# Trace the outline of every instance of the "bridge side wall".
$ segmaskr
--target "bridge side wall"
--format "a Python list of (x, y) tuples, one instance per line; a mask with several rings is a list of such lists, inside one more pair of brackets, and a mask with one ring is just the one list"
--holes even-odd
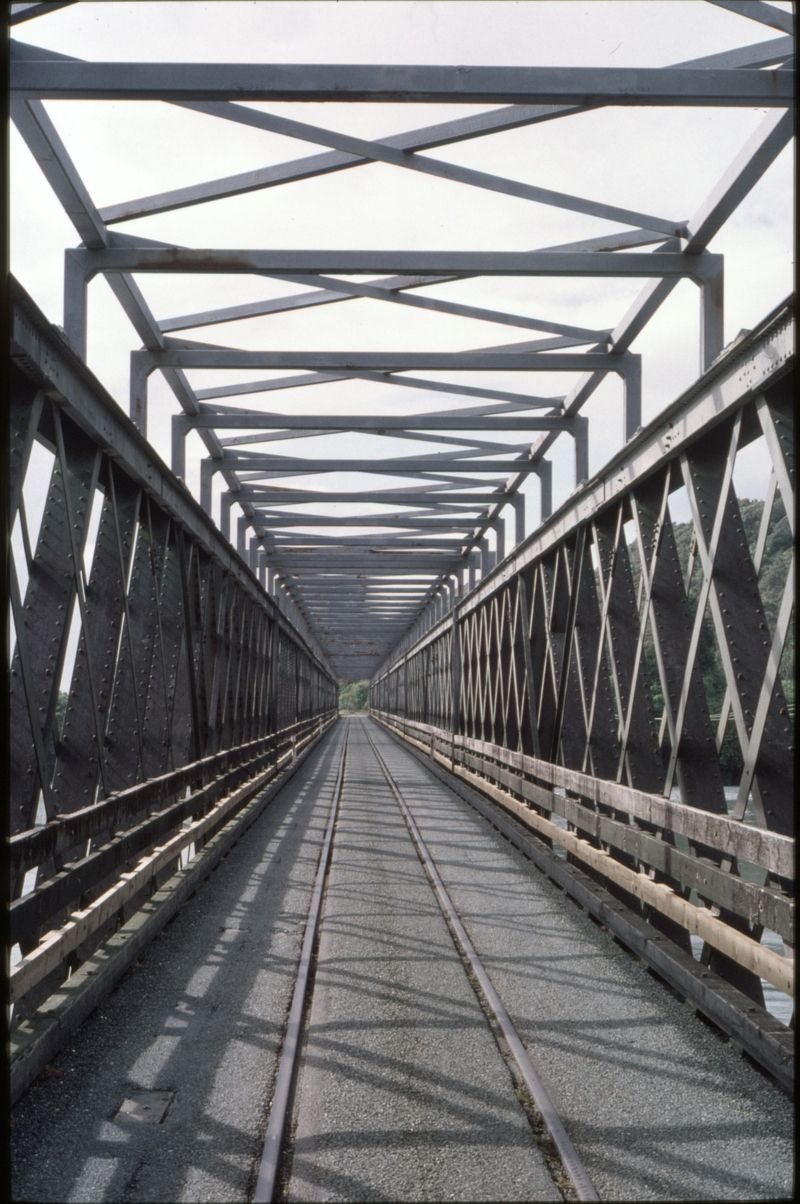
[[(37, 949), (41, 936), (64, 923), (75, 908), (85, 909), (183, 824), (197, 822), (231, 789), (254, 774), (272, 772), (337, 714), (338, 686), (327, 666), (276, 606), (247, 565), (15, 281), (12, 286), (10, 521), (18, 554), (9, 558), (13, 647), (10, 686), (10, 800), (12, 941), (26, 956)], [(32, 1008), (178, 865), (178, 850), (145, 885), (29, 993), (17, 1016)], [(151, 816), (188, 798), (184, 811), (158, 823)], [(214, 833), (209, 827), (192, 843), (195, 850)], [(31, 510), (46, 489), (40, 521)]]
[[(600, 841), (596, 825), (597, 814), (642, 827), (623, 796), (631, 789), (712, 814), (748, 822), (780, 835), (793, 836), (793, 699), (786, 701), (787, 659), (793, 652), (793, 543), (794, 529), (793, 392), (794, 307), (787, 303), (722, 355), (705, 375), (650, 426), (639, 432), (603, 472), (578, 489), (559, 511), (414, 644), (401, 645), (371, 682), (372, 712), (443, 749), (450, 735), (452, 762), (464, 757), (476, 767), (489, 745), (620, 787), (617, 807), (574, 793), (593, 814), (583, 826), (570, 814), (570, 829), (629, 869), (645, 873), (689, 899), (692, 874), (665, 873), (663, 861), (620, 840)], [(770, 477), (755, 539), (748, 540), (733, 480), (738, 456), (759, 439)], [(688, 952), (689, 930), (615, 881), (608, 889)], [(720, 974), (760, 1005), (764, 1001), (759, 977), (708, 945), (702, 955)], [(689, 852), (728, 875), (741, 873), (735, 855), (695, 838)], [(764, 925), (722, 906), (723, 920), (753, 942), (760, 942)], [(794, 880), (762, 865), (760, 883), (791, 898)], [(669, 513), (678, 491), (692, 521), (679, 527)], [(768, 614), (763, 560), (767, 546), (780, 551), (772, 556)], [(536, 790), (521, 793), (512, 783), (511, 794), (536, 808)], [(790, 956), (793, 945), (793, 918), (783, 937)], [(675, 834), (666, 823), (659, 835), (674, 846)], [(478, 769), (497, 781), (493, 767)]]

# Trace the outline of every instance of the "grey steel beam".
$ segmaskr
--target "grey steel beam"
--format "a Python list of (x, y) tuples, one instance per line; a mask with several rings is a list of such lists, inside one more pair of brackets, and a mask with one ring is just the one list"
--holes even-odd
[(423, 352), (253, 351), (231, 349), (219, 350), (166, 350), (160, 351), (140, 351), (131, 353), (137, 365), (141, 364), (143, 373), (165, 367), (181, 367), (187, 369), (232, 369), (259, 368), (281, 370), (313, 367), (319, 370), (346, 371), (350, 369), (393, 373), (417, 369), (433, 371), (511, 371), (564, 372), (586, 370), (623, 373), (629, 364), (622, 357), (604, 352), (529, 352), (509, 351)]
[(29, 3), (11, 3), (8, 19), (9, 26), (13, 26), (72, 5), (77, 0), (49, 0), (49, 2), (38, 2), (34, 1)]
[[(344, 153), (329, 152), (300, 159), (107, 207), (100, 211), (103, 221), (112, 223), (287, 183), (362, 165), (370, 160)], [(457, 120), (381, 139), (384, 144), (399, 150), (419, 151), (450, 144), (502, 130), (512, 129), (586, 111), (583, 106), (529, 106), (513, 105), (508, 108)], [(674, 65), (680, 67), (758, 68), (780, 62), (793, 53), (793, 39), (785, 37), (747, 47), (743, 47)], [(226, 102), (213, 106), (193, 103), (194, 109), (259, 127), (260, 112)], [(33, 48), (26, 47), (21, 57), (31, 57)], [(41, 57), (66, 58), (41, 51)]]
[[(161, 329), (183, 329), (193, 326), (239, 320), (263, 314), (278, 313), (305, 307), (355, 299), (360, 294), (351, 290), (351, 282), (336, 281), (336, 290), (310, 290), (303, 294), (214, 310), (172, 319), (165, 319)], [(655, 236), (643, 231), (632, 230), (533, 249), (550, 252), (610, 252), (664, 241), (661, 235)], [(426, 277), (403, 275), (370, 281), (370, 287), (383, 289), (389, 300), (403, 292), (432, 284), (450, 283), (457, 278), (452, 276)], [(556, 334), (579, 337), (593, 333), (586, 329), (536, 318), (536, 329)], [(597, 332), (599, 342), (607, 332)]]
[[(385, 602), (361, 600), (359, 612), (367, 616), (407, 616), (417, 606), (419, 593), (396, 601), (390, 594)], [(352, 598), (343, 597), (333, 600), (316, 602), (304, 593), (304, 603), (309, 613), (320, 616), (320, 621), (345, 615), (352, 620)]]
[(364, 515), (340, 517), (327, 515), (289, 516), (268, 516), (257, 510), (252, 519), (248, 518), (247, 522), (257, 521), (270, 529), (281, 528), (330, 527), (348, 529), (355, 527), (381, 528), (387, 527), (410, 528), (420, 532), (425, 530), (438, 531), (469, 530), (479, 522), (479, 518), (468, 515), (459, 520), (455, 515), (440, 519), (415, 519), (413, 515), (406, 518), (399, 516)]
[(689, 236), (685, 249), (688, 254), (702, 251), (792, 138), (795, 125), (794, 110), (784, 113), (771, 113), (766, 115), (688, 224)]
[(279, 494), (276, 488), (267, 486), (247, 485), (242, 489), (242, 497), (246, 500), (261, 504), (268, 500), (270, 506), (281, 505), (318, 504), (327, 506), (334, 503), (355, 503), (416, 505), (422, 502), (434, 504), (441, 502), (444, 508), (456, 509), (456, 502), (471, 507), (488, 505), (497, 498), (494, 493), (460, 492), (445, 490), (437, 491), (423, 487), (406, 492), (390, 489), (384, 491), (310, 491), (282, 489)]
[(9, 78), (11, 91), (27, 98), (89, 100), (194, 100), (426, 103), (565, 105), (763, 107), (785, 106), (793, 101), (792, 80), (776, 74), (746, 70), (648, 68), (469, 67), (326, 64), (68, 62), (11, 60)]
[(673, 64), (674, 67), (712, 67), (725, 68), (746, 67), (755, 69), (779, 64), (784, 62), (794, 54), (794, 41), (792, 36), (785, 36), (747, 46), (736, 48), (680, 63)]
[[(520, 198), (638, 227), (670, 237), (684, 233), (684, 224), (631, 210), (503, 178), (392, 147), (385, 143), (355, 137), (278, 115), (262, 112), (257, 114), (253, 123), (271, 132), (330, 147), (368, 160), (377, 161)], [(223, 117), (228, 116), (228, 106), (224, 104), (196, 106), (204, 112)]]
[[(398, 472), (406, 473), (433, 472), (437, 469), (434, 457), (417, 458), (366, 460), (344, 459), (315, 460), (279, 458), (266, 456), (262, 459), (242, 456), (226, 458), (227, 467), (237, 469), (279, 469), (287, 476), (315, 474), (334, 472), (360, 472), (393, 476)], [(454, 460), (449, 457), (442, 456), (442, 469), (457, 469), (459, 473), (490, 473), (533, 472), (538, 470), (534, 462), (519, 460)], [(214, 460), (211, 465), (215, 471), (219, 471), (218, 462)]]
[[(363, 520), (369, 525), (370, 521), (380, 520), (382, 515), (388, 519), (395, 519), (405, 523), (409, 520), (420, 519), (432, 519), (440, 524), (451, 518), (456, 525), (461, 521), (469, 521), (473, 524), (479, 518), (483, 518), (484, 508), (475, 514), (476, 507), (449, 507), (443, 506), (385, 512), (387, 510), (364, 510), (350, 517), (356, 520)], [(300, 514), (290, 510), (266, 508), (262, 502), (256, 513), (260, 523), (268, 524), (271, 518), (286, 519), (298, 526), (304, 519), (304, 513), (313, 525), (320, 518), (330, 519), (335, 524), (348, 525), (348, 515), (326, 514), (322, 515), (306, 510)]]
[(475, 418), (420, 414), (400, 415), (308, 415), (264, 413), (254, 412), (238, 415), (207, 412), (194, 416), (177, 415), (175, 419), (187, 430), (203, 427), (217, 429), (317, 431), (321, 430), (370, 432), (395, 431), (489, 431), (499, 433), (535, 429), (548, 430), (571, 429), (573, 422), (572, 418), (547, 415), (488, 417)]
[(795, 21), (793, 13), (786, 12), (760, 0), (710, 0), (713, 4), (742, 16), (793, 35), (795, 31)]
[(322, 274), (367, 275), (387, 273), (426, 276), (492, 275), (509, 276), (533, 276), (688, 277), (702, 283), (703, 265), (700, 257), (687, 257), (679, 252), (656, 251), (649, 253), (621, 251), (612, 254), (590, 251), (478, 252), (444, 251), (280, 250), (118, 246), (101, 249), (76, 250), (72, 253), (82, 262), (88, 279), (99, 272), (175, 272), (210, 274), (218, 273), (284, 275)]
[(372, 551), (356, 552), (342, 549), (327, 551), (281, 551), (272, 557), (274, 567), (282, 572), (297, 572), (317, 569), (323, 572), (330, 569), (379, 571), (397, 573), (426, 571), (441, 574), (445, 565), (457, 566), (462, 556), (443, 557), (440, 551), (434, 549), (430, 554), (423, 554), (419, 549), (391, 552), (379, 549)]
[[(361, 297), (510, 326), (551, 332), (578, 341), (607, 342), (611, 331), (596, 331), (480, 307), (453, 303), (439, 298), (414, 296), (378, 281), (367, 285), (331, 278), (329, 285), (311, 293), (236, 306), (168, 319), (161, 320), (160, 325), (164, 332), (251, 318), (338, 300), (354, 299)], [(626, 245), (645, 245), (653, 240), (643, 236), (628, 239)], [(303, 283), (312, 283), (312, 279), (297, 277)], [(329, 278), (314, 276), (313, 281), (325, 280)], [(414, 282), (418, 288), (428, 281)], [(279, 279), (292, 279), (282, 275)]]
[(411, 549), (427, 551), (440, 550), (459, 551), (468, 541), (465, 535), (447, 539), (403, 531), (394, 533), (342, 535), (334, 535), (295, 533), (270, 533), (275, 556), (283, 556), (308, 549), (323, 550), (368, 548), (389, 551), (404, 551)]
[(548, 408), (558, 404), (564, 398), (554, 397), (548, 398), (438, 381), (433, 381), (406, 376), (396, 377), (381, 373), (357, 372), (339, 372), (330, 374), (318, 373), (254, 382), (244, 382), (198, 390), (195, 396), (203, 400), (304, 387), (344, 380), (355, 379), (419, 390), (507, 402), (521, 407)]
[[(323, 175), (361, 165), (372, 160), (346, 153), (324, 153), (288, 162), (107, 207), (101, 211), (104, 222), (112, 223), (161, 212)], [(586, 110), (580, 106), (530, 106), (514, 105), (505, 109), (455, 120), (381, 139), (386, 146), (402, 151), (418, 151), (455, 143), (498, 131), (514, 129)], [(261, 112), (223, 101), (223, 105), (192, 104), (188, 107), (259, 128)]]

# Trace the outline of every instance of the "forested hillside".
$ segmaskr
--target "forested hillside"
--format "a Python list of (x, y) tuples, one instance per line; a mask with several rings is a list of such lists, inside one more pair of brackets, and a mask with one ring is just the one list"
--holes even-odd
[[(774, 632), (792, 552), (793, 542), (783, 503), (778, 495), (774, 505), (758, 580), (770, 635)], [(712, 719), (718, 722), (725, 696), (725, 678), (715, 637), (710, 611), (707, 607), (698, 653), (698, 659)], [(751, 556), (755, 553), (758, 534), (764, 504), (762, 500), (738, 499), (743, 526)], [(736, 782), (741, 771), (741, 758), (731, 717), (721, 755), (724, 778), (729, 782)], [(787, 640), (780, 668), (781, 683), (792, 715), (794, 708), (794, 660), (795, 634), (793, 621)], [(660, 688), (652, 639), (649, 632), (644, 645), (647, 669), (657, 715), (663, 710), (663, 697)], [(690, 522), (674, 524), (674, 531), (681, 567), (685, 574), (692, 545), (693, 527)], [(689, 591), (689, 602), (693, 615), (696, 610), (702, 582), (702, 571), (698, 561), (695, 566)], [(634, 545), (631, 545), (633, 575), (638, 584), (639, 564)]]
[(339, 703), (339, 711), (344, 714), (366, 713), (369, 702), (369, 684), (367, 680), (346, 684), (340, 688)]

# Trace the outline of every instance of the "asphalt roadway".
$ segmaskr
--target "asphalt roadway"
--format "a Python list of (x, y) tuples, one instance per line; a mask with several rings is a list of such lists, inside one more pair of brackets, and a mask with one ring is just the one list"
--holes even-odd
[[(368, 726), (422, 831), (459, 913), (602, 1199), (692, 1200), (792, 1198), (794, 1141), (792, 1103), (781, 1090), (717, 1037), (473, 810), (374, 723), (351, 719), (348, 758), (283, 1187), (291, 1200), (550, 1200), (560, 1198), (451, 940), (402, 818), (365, 739)], [(269, 1101), (345, 725), (339, 724), (146, 952), (11, 1112), (12, 1198), (16, 1201), (246, 1201), (252, 1194), (265, 1131)]]

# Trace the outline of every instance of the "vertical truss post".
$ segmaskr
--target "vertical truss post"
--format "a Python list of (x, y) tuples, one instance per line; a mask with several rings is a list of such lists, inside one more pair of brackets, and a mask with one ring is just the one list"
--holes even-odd
[(540, 496), (541, 522), (545, 521), (552, 515), (552, 461), (541, 459), (537, 464), (536, 472), (539, 477), (541, 491)]
[(588, 418), (582, 415), (577, 415), (574, 420), (573, 432), (574, 436), (575, 460), (575, 487), (577, 488), (589, 478), (589, 440), (588, 433), (589, 423)]
[(515, 545), (521, 544), (525, 537), (525, 528), (526, 512), (525, 495), (518, 493), (513, 496), (512, 501), (515, 517)]
[(212, 489), (213, 477), (216, 467), (210, 459), (204, 458), (201, 463), (200, 504), (204, 511), (211, 516), (212, 504)]
[(625, 372), (623, 376), (624, 406), (623, 442), (627, 443), (637, 432), (641, 428), (642, 418), (642, 381), (641, 356), (629, 352), (625, 357)]
[(566, 620), (564, 632), (563, 654), (560, 675), (557, 686), (557, 701), (550, 756), (550, 761), (557, 762), (567, 700), (577, 612), (584, 558), (586, 535), (586, 525), (582, 524), (578, 529), (573, 560)]
[(148, 384), (149, 375), (152, 370), (152, 360), (149, 351), (133, 351), (130, 358), (130, 392), (129, 411), (132, 420), (143, 436), (147, 438)]
[(87, 352), (87, 317), (88, 283), (83, 264), (71, 248), (65, 251), (64, 270), (64, 301), (63, 326), (66, 337), (75, 352), (85, 361)]
[(536, 758), (541, 757), (541, 750), (538, 727), (536, 700), (536, 692), (531, 649), (530, 632), (530, 620), (527, 591), (524, 575), (520, 573), (518, 577), (518, 588), (520, 621), (522, 637), (526, 679), (526, 694), (530, 735), (533, 754)]
[(223, 491), (220, 497), (220, 529), (225, 538), (230, 542), (231, 534), (231, 527), (230, 520), (233, 498), (230, 491)]
[(185, 416), (180, 414), (172, 416), (171, 429), (171, 467), (174, 474), (185, 482), (186, 470), (186, 436), (190, 428)]
[(498, 563), (504, 559), (505, 555), (505, 521), (498, 517), (492, 525), (495, 531), (496, 537), (496, 559), (495, 563)]
[(724, 262), (721, 256), (714, 256), (714, 270), (706, 273), (700, 286), (701, 304), (700, 333), (700, 373), (705, 372), (724, 348)]
[(454, 604), (452, 611), (451, 655), (450, 668), (451, 708), (451, 720), (450, 729), (453, 735), (460, 734), (461, 692), (461, 645), (458, 609)]

